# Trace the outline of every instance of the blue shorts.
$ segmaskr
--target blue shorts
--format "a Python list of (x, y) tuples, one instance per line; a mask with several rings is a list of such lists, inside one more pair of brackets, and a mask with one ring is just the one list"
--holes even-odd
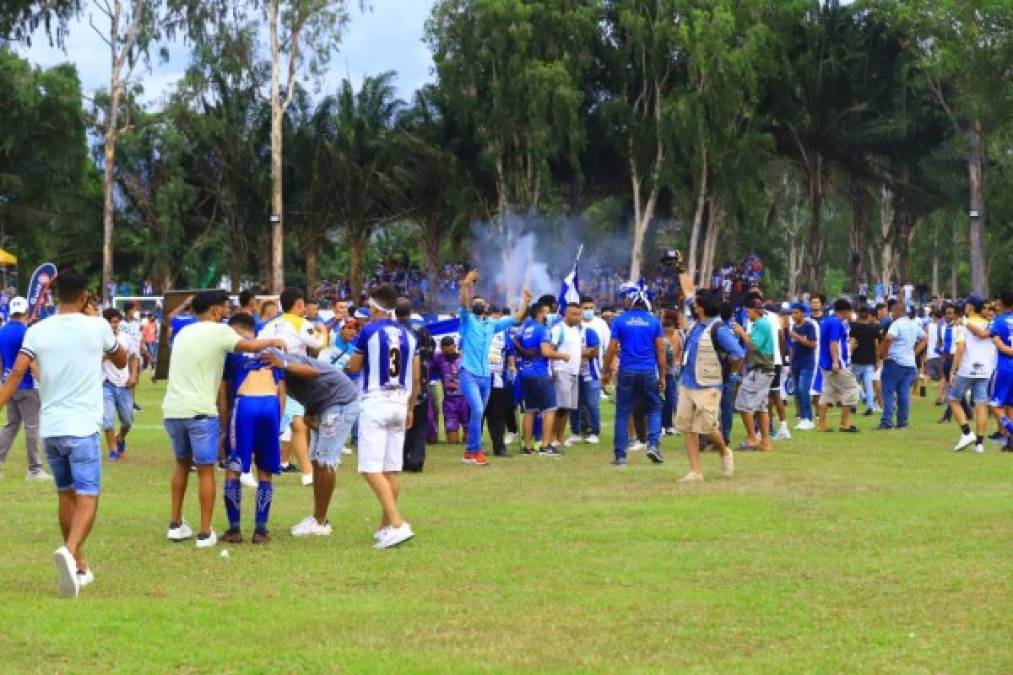
[(994, 408), (999, 408), (1013, 406), (1013, 370), (996, 370), (991, 388), (989, 405)]
[(317, 429), (311, 430), (310, 441), (310, 453), (311, 461), (318, 466), (332, 468), (337, 467), (341, 462), (342, 451), (358, 419), (360, 410), (360, 401), (357, 399), (343, 406), (337, 405), (328, 408), (316, 417)]
[(231, 417), (227, 442), (228, 450), (227, 469), (243, 473), (249, 472), (254, 459), (258, 469), (262, 471), (277, 474), (281, 473), (281, 452), (278, 431), (281, 416), (279, 398), (273, 395), (251, 396), (238, 395), (235, 400)]
[(305, 409), (303, 405), (289, 395), (286, 399), (284, 415), (281, 418), (279, 426), (279, 433), (283, 433), (288, 429), (295, 417), (305, 417)]
[(555, 384), (550, 376), (521, 376), (521, 385), (525, 412), (541, 412), (554, 411), (557, 407)]
[(82, 496), (96, 496), (100, 493), (101, 471), (101, 455), (98, 433), (85, 437), (69, 436), (42, 438), (48, 464), (52, 472), (57, 491), (62, 492), (73, 491)]
[(963, 400), (967, 392), (971, 391), (972, 403), (976, 405), (986, 404), (989, 400), (988, 389), (989, 391), (989, 379), (985, 378), (971, 378), (957, 375), (953, 384), (950, 388), (948, 394), (949, 401), (959, 401)]
[(218, 462), (219, 420), (217, 416), (202, 416), (193, 418), (177, 419), (165, 419), (163, 423), (165, 429), (170, 437), (175, 457), (180, 460), (191, 458), (196, 465), (201, 466), (214, 465)]
[(120, 428), (126, 430), (133, 426), (133, 409), (134, 401), (133, 392), (126, 387), (118, 387), (105, 380), (103, 384), (103, 401), (104, 405), (102, 427), (103, 431), (110, 431), (114, 429), (118, 417)]

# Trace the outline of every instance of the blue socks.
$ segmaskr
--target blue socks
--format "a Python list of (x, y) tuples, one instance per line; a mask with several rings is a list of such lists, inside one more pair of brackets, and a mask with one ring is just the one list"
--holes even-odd
[(1013, 435), (1013, 421), (1011, 421), (1009, 417), (1003, 416), (999, 418), (1001, 424), (1008, 434)]
[(266, 532), (273, 495), (273, 484), (269, 481), (259, 481), (256, 493), (256, 508), (255, 521), (256, 531), (261, 532)]
[(241, 485), (238, 479), (232, 480), (226, 479), (224, 483), (224, 501), (230, 528), (231, 529), (239, 529), (241, 516)]

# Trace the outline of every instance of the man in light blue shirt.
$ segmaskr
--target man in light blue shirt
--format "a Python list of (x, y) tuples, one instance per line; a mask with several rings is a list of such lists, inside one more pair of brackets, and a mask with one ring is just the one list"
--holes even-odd
[(905, 315), (906, 308), (902, 302), (895, 302), (891, 309), (893, 320), (880, 347), (880, 356), (884, 359), (881, 377), (882, 394), (884, 403), (882, 417), (877, 430), (886, 430), (893, 429), (893, 414), (895, 403), (897, 410), (897, 429), (907, 428), (911, 393), (911, 389), (917, 376), (916, 354), (926, 347), (926, 336), (919, 325)]
[(486, 316), (488, 305), (482, 297), (472, 294), (473, 287), (478, 279), (478, 270), (472, 270), (461, 280), (459, 295), (461, 306), (459, 312), (460, 325), (459, 329), (462, 364), (460, 375), (460, 386), (470, 408), (467, 445), (463, 462), (480, 465), (486, 459), (475, 457), (481, 453), (482, 422), (491, 391), (492, 376), (489, 366), (489, 354), (495, 333), (504, 331), (523, 320), (532, 297), (531, 291), (524, 290), (520, 308), (515, 316), (505, 316), (495, 322)]

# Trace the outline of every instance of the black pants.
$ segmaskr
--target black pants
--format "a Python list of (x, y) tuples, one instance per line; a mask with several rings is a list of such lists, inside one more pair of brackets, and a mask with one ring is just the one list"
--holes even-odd
[(493, 387), (491, 391), (489, 400), (485, 413), (485, 421), (488, 426), (494, 453), (499, 454), (506, 452), (504, 437), (506, 431), (517, 434), (517, 424), (514, 407), (514, 397), (512, 388), (507, 387), (499, 388)]
[(426, 453), (426, 439), (428, 427), (428, 400), (422, 400), (416, 404), (413, 414), (413, 424), (406, 432), (404, 446), (404, 461), (403, 470), (408, 471), (421, 471), (424, 465)]

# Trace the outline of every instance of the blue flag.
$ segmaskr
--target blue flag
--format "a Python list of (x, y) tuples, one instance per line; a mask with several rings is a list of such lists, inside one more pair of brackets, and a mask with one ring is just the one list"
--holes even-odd
[(578, 276), (578, 263), (575, 263), (573, 269), (569, 275), (563, 279), (560, 293), (558, 297), (558, 311), (561, 316), (564, 313), (568, 304), (580, 305), (579, 277)]

